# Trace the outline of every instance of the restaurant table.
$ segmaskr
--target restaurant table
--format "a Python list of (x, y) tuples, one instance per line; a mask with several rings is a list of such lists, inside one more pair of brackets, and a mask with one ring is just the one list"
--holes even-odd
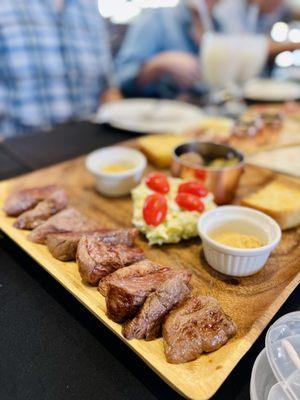
[[(126, 399), (143, 400), (164, 399), (181, 399), (181, 397), (166, 384), (131, 350), (87, 310), (54, 279), (23, 251), (9, 239), (3, 235), (0, 241), (0, 400), (105, 400)], [(100, 147), (110, 145), (133, 137), (135, 135), (86, 122), (64, 124), (49, 132), (9, 139), (0, 144), (0, 179), (5, 179), (81, 155)], [(245, 400), (250, 398), (249, 389), (251, 370), (255, 359), (264, 346), (265, 330), (252, 348), (239, 363), (214, 397), (215, 400)], [(300, 309), (299, 291), (295, 290), (271, 322), (273, 322), (284, 314)]]

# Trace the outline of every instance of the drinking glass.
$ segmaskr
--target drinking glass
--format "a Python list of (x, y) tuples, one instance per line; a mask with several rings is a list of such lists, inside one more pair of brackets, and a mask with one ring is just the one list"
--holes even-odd
[(211, 90), (211, 101), (218, 98), (221, 91), (225, 97), (229, 97), (237, 99), (241, 97), (243, 85), (249, 80), (258, 76), (261, 72), (267, 60), (268, 48), (268, 41), (266, 36), (253, 34), (223, 34), (211, 32), (206, 32), (203, 37), (201, 48), (200, 62), (203, 75)]

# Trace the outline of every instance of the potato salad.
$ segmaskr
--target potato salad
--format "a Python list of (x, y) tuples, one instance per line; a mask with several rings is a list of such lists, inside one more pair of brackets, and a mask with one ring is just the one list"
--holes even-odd
[(157, 172), (148, 174), (141, 184), (132, 190), (133, 208), (133, 223), (147, 238), (150, 244), (177, 243), (184, 239), (189, 239), (197, 236), (197, 223), (199, 218), (204, 212), (216, 207), (212, 196), (202, 184), (196, 181), (185, 181), (181, 179), (168, 177), (162, 173)]

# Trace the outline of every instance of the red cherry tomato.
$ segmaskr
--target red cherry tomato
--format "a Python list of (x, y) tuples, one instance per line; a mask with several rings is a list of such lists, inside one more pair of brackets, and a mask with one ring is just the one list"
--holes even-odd
[(195, 175), (195, 179), (196, 178), (203, 181), (206, 179), (206, 171), (204, 170), (195, 170), (194, 175)]
[(143, 215), (145, 222), (149, 225), (153, 226), (157, 226), (161, 224), (165, 219), (167, 214), (168, 209), (167, 200), (162, 194), (156, 193), (153, 194), (148, 196), (145, 201), (143, 209)]
[(205, 206), (203, 202), (202, 202), (200, 198), (192, 194), (186, 193), (179, 193), (176, 198), (176, 201), (180, 208), (185, 209), (183, 210), (194, 211), (203, 212), (205, 208)]
[(167, 176), (162, 173), (158, 172), (153, 172), (155, 173), (149, 173), (146, 178), (145, 182), (148, 187), (149, 188), (156, 192), (164, 194), (168, 193), (170, 189), (170, 186), (168, 181)]
[(190, 182), (183, 183), (179, 186), (178, 191), (178, 193), (187, 193), (192, 194), (199, 197), (206, 197), (208, 193), (208, 191), (201, 183), (194, 181), (188, 181)]

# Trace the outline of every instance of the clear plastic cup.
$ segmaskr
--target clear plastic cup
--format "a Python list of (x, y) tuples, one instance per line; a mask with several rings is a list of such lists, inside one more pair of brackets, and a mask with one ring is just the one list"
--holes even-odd
[(265, 342), (266, 346), (256, 359), (252, 372), (250, 390), (251, 400), (300, 400), (300, 312), (294, 312), (284, 316), (275, 322), (269, 329), (267, 333)]

